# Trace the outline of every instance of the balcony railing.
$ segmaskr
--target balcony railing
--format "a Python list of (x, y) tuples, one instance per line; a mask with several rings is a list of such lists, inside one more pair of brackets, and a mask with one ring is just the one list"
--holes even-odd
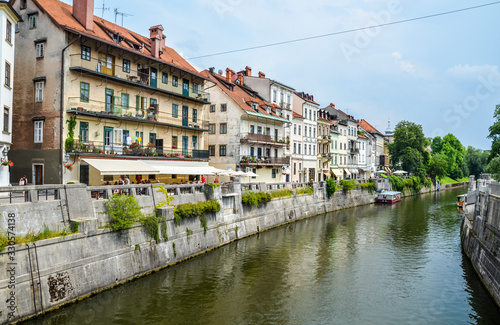
[[(80, 54), (74, 54), (70, 56), (70, 69), (73, 70), (100, 76), (104, 76), (120, 82), (124, 82), (134, 86), (146, 88), (172, 95), (197, 101), (208, 104), (210, 101), (210, 94), (201, 90), (201, 82), (196, 89), (191, 83), (188, 87), (184, 87), (182, 78), (178, 78), (177, 83), (174, 83), (173, 77), (169, 69), (168, 79), (163, 80), (162, 70), (157, 69), (156, 74), (151, 72), (151, 69), (144, 64), (141, 66), (145, 67), (138, 70), (131, 69), (135, 64), (125, 68), (121, 65), (109, 61), (105, 62), (93, 57), (88, 60), (82, 59)], [(116, 61), (122, 62), (121, 59)]]
[(332, 159), (332, 154), (330, 153), (319, 153), (318, 156), (319, 157), (323, 159)]
[(275, 165), (289, 165), (290, 163), (290, 157), (266, 157), (246, 156), (242, 156), (240, 160), (240, 164), (243, 165), (266, 165), (270, 166)]
[(277, 137), (265, 134), (245, 133), (241, 135), (241, 141), (255, 142), (260, 143), (265, 143), (282, 146), (287, 145), (289, 145), (289, 141), (288, 144), (283, 138), (279, 137)]
[(137, 143), (131, 143), (130, 145), (116, 144), (106, 144), (103, 142), (90, 141), (87, 143), (77, 142), (71, 152), (76, 154), (85, 155), (126, 156), (158, 157), (189, 160), (209, 160), (209, 150), (183, 149), (177, 149), (177, 146), (159, 146), (149, 145), (143, 146)]
[[(69, 111), (84, 114), (94, 114), (103, 117), (119, 117), (125, 119), (129, 119), (141, 121), (149, 121), (169, 124), (170, 125), (176, 125), (182, 127), (187, 127), (206, 130), (208, 129), (208, 123), (201, 120), (197, 117), (182, 117), (180, 111), (177, 117), (172, 116), (171, 112), (167, 113), (160, 110), (159, 104), (155, 104), (151, 105), (146, 108), (141, 108), (131, 107), (117, 100), (113, 103), (107, 103), (93, 100), (89, 100), (85, 102), (81, 101), (80, 97), (68, 97), (68, 103)], [(201, 109), (199, 114), (202, 114)]]
[(358, 154), (359, 152), (359, 148), (353, 147), (351, 147), (350, 150), (351, 153), (354, 154)]

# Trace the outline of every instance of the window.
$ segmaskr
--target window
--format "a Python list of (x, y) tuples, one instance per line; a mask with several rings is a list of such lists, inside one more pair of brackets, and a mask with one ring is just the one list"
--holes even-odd
[(257, 128), (257, 134), (262, 134), (262, 128), (263, 127), (259, 126)]
[(4, 114), (3, 127), (3, 131), (5, 132), (9, 132), (9, 125), (10, 115), (10, 111), (8, 107), (4, 107)]
[(216, 109), (216, 105), (210, 105), (210, 111), (209, 109), (210, 113), (215, 112)]
[(197, 123), (197, 109), (193, 109), (192, 114), (192, 121), (193, 123)]
[(156, 133), (150, 133), (149, 136), (149, 143), (151, 143), (153, 145), (157, 144), (156, 143)]
[(147, 99), (146, 97), (138, 96), (137, 94), (136, 99), (136, 110), (140, 112), (140, 114), (144, 114), (142, 112), (145, 108), (146, 110), (147, 103)]
[(80, 82), (80, 101), (83, 102), (89, 102), (89, 91), (90, 87), (89, 83), (84, 82)]
[(10, 43), (11, 43), (12, 39), (12, 24), (7, 18), (6, 23), (6, 41)]
[(297, 149), (296, 151), (297, 147), (297, 143), (294, 143), (294, 147), (293, 152), (295, 155), (297, 153)]
[[(299, 125), (298, 128), (298, 134), (301, 135), (301, 125)], [(300, 153), (300, 152), (299, 151), (299, 153)]]
[(255, 129), (254, 125), (250, 125), (250, 134), (254, 134), (255, 133)]
[(178, 87), (178, 78), (177, 76), (173, 76), (172, 79), (172, 84), (174, 87)]
[(313, 146), (309, 145), (309, 155), (312, 155), (312, 147)]
[(178, 116), (178, 105), (176, 104), (172, 104), (172, 117), (177, 118)]
[(226, 145), (220, 145), (219, 148), (219, 156), (226, 156)]
[(221, 104), (221, 112), (226, 112), (227, 110), (227, 104)]
[(168, 84), (168, 73), (162, 72), (162, 83), (167, 84)]
[(122, 93), (121, 96), (122, 108), (128, 109), (129, 107), (129, 94), (126, 94)]
[(35, 29), (37, 26), (37, 14), (30, 14), (32, 15), (28, 15), (29, 25), (29, 29)]
[(38, 81), (36, 82), (35, 83), (35, 102), (41, 102), (43, 101), (44, 93), (44, 81)]
[(272, 178), (276, 178), (276, 170), (274, 167), (272, 170)]
[(87, 46), (82, 45), (81, 48), (81, 59), (89, 61), (91, 60), (91, 48)]
[(143, 132), (141, 131), (136, 131), (136, 136), (137, 142), (141, 144), (142, 147), (143, 144), (143, 140), (144, 142), (143, 136)]
[(209, 156), (215, 156), (215, 145), (209, 145), (208, 148), (209, 152)]
[(291, 102), (291, 98), (289, 94), (287, 94), (287, 104), (290, 104)]
[(37, 143), (42, 143), (43, 141), (43, 121), (35, 121), (34, 124), (34, 142)]
[(301, 145), (299, 142), (298, 147), (298, 154), (301, 154)]
[(123, 60), (123, 64), (122, 68), (123, 72), (130, 73), (130, 66), (131, 68), (130, 60), (124, 59)]
[(211, 134), (215, 134), (215, 132), (216, 124), (209, 124), (209, 132), (207, 133)]
[(44, 52), (45, 42), (38, 42), (40, 43), (36, 43), (36, 58), (43, 58), (44, 56)]
[(178, 141), (178, 137), (176, 136), (172, 136), (172, 149), (177, 149)]
[(196, 83), (193, 83), (193, 91), (196, 95), (197, 94), (201, 93), (201, 89), (200, 84)]
[(273, 102), (276, 103), (277, 97), (277, 92), (274, 88), (273, 93)]
[(84, 143), (88, 143), (89, 139), (89, 123), (87, 122), (80, 122), (80, 131), (79, 135), (81, 140), (80, 141)]
[(220, 134), (226, 134), (227, 132), (227, 123), (221, 123), (220, 126)]
[(115, 62), (115, 57), (111, 55), (104, 53), (100, 53), (99, 58), (99, 63), (98, 67), (101, 73), (106, 74), (112, 76), (114, 76)]
[(9, 87), (10, 89), (11, 81), (11, 68), (10, 63), (6, 62), (5, 63), (5, 86)]
[(20, 9), (26, 9), (27, 7), (27, 1), (25, 0), (21, 0), (20, 5)]
[(296, 136), (297, 132), (297, 126), (298, 125), (294, 124), (294, 133)]

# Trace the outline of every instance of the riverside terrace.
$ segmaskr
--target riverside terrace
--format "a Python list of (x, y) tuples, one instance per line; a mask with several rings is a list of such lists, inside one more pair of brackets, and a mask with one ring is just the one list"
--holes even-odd
[[(156, 206), (166, 197), (157, 190), (164, 187), (173, 200), (171, 204), (176, 205), (184, 203), (203, 201), (209, 199), (213, 189), (211, 184), (201, 184), (167, 185), (159, 183), (152, 184), (111, 185), (103, 186), (88, 186), (84, 184), (58, 185), (36, 185), (0, 187), (0, 211), (3, 217), (0, 221), (0, 232), (5, 232), (7, 228), (7, 214), (16, 213), (16, 235), (25, 235), (30, 232), (42, 231), (46, 226), (52, 229), (59, 229), (69, 226), (70, 222), (76, 220), (101, 219), (100, 214), (106, 214), (104, 202), (115, 193), (126, 193), (134, 196), (146, 215), (153, 214)], [(238, 204), (236, 200), (243, 192), (249, 190), (257, 192), (288, 188), (293, 189), (303, 187), (312, 186), (324, 197), (324, 184), (310, 183), (280, 183), (268, 184), (262, 183), (242, 184), (236, 181), (223, 184), (220, 187), (221, 203), (224, 214), (233, 214)], [(99, 220), (99, 227), (105, 226), (105, 221)]]

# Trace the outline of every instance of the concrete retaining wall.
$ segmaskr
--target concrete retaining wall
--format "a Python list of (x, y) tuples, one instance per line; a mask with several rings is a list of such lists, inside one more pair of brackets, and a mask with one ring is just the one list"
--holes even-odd
[[(314, 184), (314, 195), (295, 195), (291, 197), (275, 199), (268, 203), (252, 208), (241, 205), (241, 191), (239, 185), (235, 184), (235, 193), (227, 193), (223, 195), (219, 187), (205, 193), (203, 199), (216, 199), (224, 206), (220, 212), (207, 216), (209, 229), (205, 232), (198, 218), (183, 220), (180, 225), (175, 225), (173, 211), (170, 207), (158, 209), (166, 217), (168, 240), (157, 243), (148, 236), (140, 223), (129, 229), (116, 232), (101, 227), (110, 220), (104, 209), (104, 200), (92, 200), (91, 195), (78, 186), (70, 189), (61, 200), (46, 202), (43, 211), (55, 209), (54, 216), (31, 216), (30, 211), (37, 205), (28, 203), (15, 204), (2, 210), (5, 227), (9, 224), (9, 214), (16, 217), (16, 231), (30, 229), (24, 223), (38, 226), (37, 222), (52, 226), (69, 224), (68, 220), (80, 222), (80, 232), (65, 237), (43, 240), (29, 245), (15, 245), (0, 253), (0, 263), (5, 269), (12, 268), (10, 273), (2, 270), (0, 274), (0, 322), (19, 320), (49, 310), (126, 281), (226, 244), (237, 239), (296, 220), (344, 208), (373, 203), (376, 196), (358, 188), (347, 195), (338, 190), (331, 200), (326, 200), (325, 187)], [(144, 211), (150, 211), (163, 198), (155, 192), (149, 192), (155, 195), (136, 196)], [(70, 211), (74, 199), (89, 214), (74, 218), (59, 211)]]
[(468, 202), (465, 208), (461, 232), (461, 238), (463, 250), (470, 260), (473, 266), (486, 288), (490, 293), (500, 307), (500, 196), (491, 192), (498, 193), (499, 183), (491, 180), (482, 179), (478, 180), (477, 187), (473, 176), (471, 176), (467, 200)]

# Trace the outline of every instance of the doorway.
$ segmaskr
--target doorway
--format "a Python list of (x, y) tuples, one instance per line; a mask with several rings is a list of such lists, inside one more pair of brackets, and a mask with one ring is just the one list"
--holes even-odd
[(33, 180), (33, 184), (36, 185), (43, 185), (44, 183), (44, 165), (42, 164), (33, 164), (32, 172), (33, 172), (32, 178)]

